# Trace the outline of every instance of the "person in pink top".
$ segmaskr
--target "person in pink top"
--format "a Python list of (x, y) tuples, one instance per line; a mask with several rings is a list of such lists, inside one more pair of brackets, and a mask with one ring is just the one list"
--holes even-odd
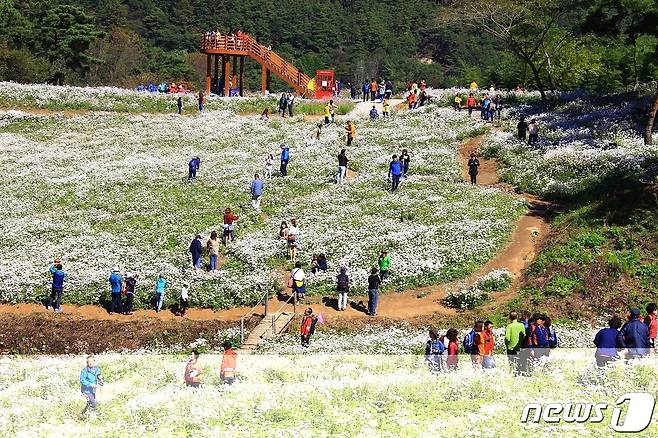
[(454, 370), (458, 369), (458, 363), (459, 359), (458, 356), (459, 350), (458, 335), (458, 331), (454, 328), (452, 328), (447, 331), (446, 337), (448, 341), (447, 350), (448, 353), (446, 362), (448, 370)]

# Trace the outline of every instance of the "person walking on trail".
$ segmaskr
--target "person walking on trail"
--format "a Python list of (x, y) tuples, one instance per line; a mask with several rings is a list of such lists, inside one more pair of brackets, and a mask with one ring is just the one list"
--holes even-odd
[(228, 242), (235, 242), (235, 222), (239, 221), (239, 216), (235, 215), (230, 208), (225, 208), (223, 218), (224, 228), (222, 242), (225, 246), (228, 246)]
[(356, 128), (354, 122), (350, 120), (348, 120), (345, 128), (347, 139), (347, 145), (348, 147), (352, 145), (352, 143), (356, 136)]
[(193, 240), (190, 245), (189, 250), (192, 256), (193, 266), (196, 272), (200, 271), (202, 264), (202, 253), (203, 245), (201, 240), (202, 238), (200, 234), (197, 234)]
[(526, 139), (526, 135), (528, 128), (528, 124), (525, 120), (525, 116), (520, 116), (519, 123), (518, 121), (517, 128), (517, 135), (519, 140), (525, 141)]
[(338, 300), (337, 311), (345, 311), (347, 307), (349, 288), (349, 278), (347, 274), (347, 267), (341, 266), (339, 275), (337, 277), (337, 290)]
[(372, 317), (376, 316), (377, 312), (378, 298), (379, 289), (382, 281), (377, 268), (373, 267), (370, 274), (368, 278), (368, 315)]
[(122, 277), (119, 272), (119, 268), (115, 267), (110, 275), (109, 280), (111, 291), (111, 300), (109, 314), (112, 315), (116, 309), (120, 313), (122, 313), (121, 293), (123, 285), (123, 281)]
[(343, 148), (338, 156), (338, 171), (336, 179), (337, 184), (343, 184), (345, 179), (347, 170), (348, 162), (349, 161), (346, 155), (346, 150)]
[(220, 245), (220, 241), (217, 232), (213, 230), (208, 241), (206, 243), (206, 248), (208, 252), (209, 256), (209, 268), (210, 272), (215, 272), (218, 268), (218, 260)]
[(372, 79), (371, 83), (370, 81), (370, 99), (371, 101), (375, 101), (376, 97), (376, 93), (377, 91), (378, 85), (375, 79)]
[(287, 93), (282, 93), (281, 97), (279, 101), (279, 108), (278, 106), (280, 117), (285, 117), (286, 112), (288, 105)]
[(178, 316), (184, 317), (187, 310), (189, 306), (189, 291), (190, 285), (186, 281), (181, 288), (179, 303)]
[(595, 336), (593, 341), (597, 349), (595, 353), (595, 359), (598, 367), (604, 367), (614, 361), (619, 359), (618, 351), (624, 348), (624, 342), (620, 333), (619, 330), (622, 325), (621, 317), (613, 316), (608, 322), (608, 328), (601, 329)]
[(400, 156), (400, 160), (402, 164), (402, 176), (403, 178), (407, 178), (409, 169), (410, 157), (409, 153), (408, 153), (407, 149), (403, 149)]
[(254, 176), (254, 180), (252, 181), (250, 189), (252, 200), (252, 206), (256, 211), (260, 211), (260, 203), (264, 188), (264, 183), (257, 172)]
[(380, 278), (382, 282), (386, 281), (388, 277), (391, 264), (391, 258), (387, 250), (382, 250), (379, 256), (378, 261), (378, 265)]
[(294, 93), (289, 93), (288, 97), (287, 98), (287, 107), (290, 119), (291, 118), (293, 117), (293, 113), (294, 107), (295, 97)]
[(203, 93), (203, 92), (200, 91), (198, 95), (198, 104), (199, 112), (202, 113), (203, 113), (204, 107), (205, 102), (206, 104), (206, 99)]
[(624, 346), (628, 351), (628, 359), (643, 357), (649, 354), (649, 329), (640, 319), (640, 310), (636, 307), (630, 308), (628, 320), (623, 326), (620, 331), (623, 340)]
[(473, 185), (477, 184), (477, 180), (478, 170), (480, 163), (476, 157), (475, 153), (471, 153), (470, 158), (467, 164), (469, 177), (470, 177), (470, 183)]
[(95, 364), (95, 360), (93, 356), (88, 356), (86, 360), (86, 365), (82, 370), (80, 374), (81, 393), (87, 398), (87, 403), (83, 413), (84, 414), (89, 411), (94, 411), (97, 409), (96, 390), (104, 385), (104, 381), (102, 377), (100, 368)]
[(402, 174), (402, 164), (399, 160), (397, 155), (393, 155), (391, 163), (389, 165), (388, 178), (391, 182), (391, 192), (395, 192), (399, 185)]
[(481, 103), (481, 119), (488, 122), (489, 120), (489, 112), (490, 108), (491, 100), (489, 96), (485, 94), (484, 98)]
[(425, 351), (425, 359), (431, 372), (439, 372), (443, 370), (442, 365), (442, 356), (445, 351), (445, 345), (439, 337), (437, 329), (431, 328), (429, 331), (429, 339), (426, 344)]
[(317, 321), (317, 317), (313, 314), (313, 310), (310, 307), (306, 309), (302, 318), (300, 329), (301, 341), (301, 345), (304, 347), (308, 347), (310, 344), (310, 339), (314, 332)]
[(53, 310), (58, 313), (62, 313), (61, 305), (64, 282), (66, 280), (67, 276), (63, 269), (59, 256), (49, 268), (49, 272), (52, 278), (51, 291), (49, 297), (49, 301), (48, 310)]
[(297, 261), (293, 269), (290, 274), (288, 285), (296, 296), (297, 301), (304, 300), (306, 291), (305, 284), (305, 274), (301, 266), (301, 262)]
[(273, 156), (272, 154), (268, 154), (266, 158), (264, 167), (265, 171), (264, 173), (268, 180), (272, 178), (273, 160)]
[(288, 145), (283, 144), (279, 147), (281, 148), (280, 161), (280, 173), (282, 177), (283, 177), (287, 176), (288, 172), (287, 173), (287, 168), (290, 158), (290, 149)]
[(383, 104), (383, 109), (382, 113), (384, 118), (385, 118), (389, 117), (390, 113), (390, 102), (388, 98), (385, 98)]
[(187, 387), (198, 388), (201, 386), (201, 381), (203, 373), (203, 368), (199, 361), (199, 353), (197, 350), (193, 350), (189, 359), (186, 365), (184, 373), (184, 381)]
[(195, 156), (189, 161), (188, 166), (188, 182), (192, 182), (196, 180), (197, 172), (200, 166), (201, 161), (199, 157)]
[(158, 314), (160, 312), (164, 304), (165, 295), (166, 287), (168, 283), (166, 279), (163, 274), (159, 274), (158, 278), (156, 281), (155, 291), (156, 295), (156, 307), (155, 309)]
[(324, 121), (324, 125), (327, 126), (330, 124), (331, 120), (330, 121), (331, 113), (331, 108), (329, 102), (326, 102), (324, 107), (323, 109)]
[(237, 377), (237, 357), (238, 353), (232, 348), (232, 344), (227, 341), (223, 343), (224, 351), (220, 371), (220, 377), (225, 384), (231, 385), (234, 383)]
[(132, 315), (133, 311), (135, 290), (137, 282), (138, 275), (127, 272), (126, 274), (125, 272), (124, 290), (126, 297), (126, 301), (125, 305), (123, 309), (125, 315)]
[(372, 108), (369, 113), (369, 116), (371, 120), (375, 120), (379, 118), (379, 115), (375, 105), (373, 105)]
[(458, 331), (454, 328), (450, 328), (445, 336), (448, 340), (447, 352), (447, 356), (446, 363), (448, 370), (458, 370), (459, 354)]
[(335, 121), (335, 115), (336, 105), (335, 105), (333, 100), (330, 100), (329, 102), (330, 114), (331, 118), (331, 122), (334, 123)]
[(290, 225), (288, 229), (286, 238), (288, 247), (288, 252), (289, 262), (293, 262), (293, 263), (297, 261), (297, 252), (299, 233), (299, 229), (297, 225), (297, 220), (294, 218), (290, 220)]
[(493, 322), (488, 320), (484, 322), (484, 327), (482, 332), (483, 348), (482, 361), (482, 365), (484, 369), (490, 369), (495, 368), (495, 363), (493, 355), (494, 349), (494, 342), (495, 344), (493, 329)]
[(461, 108), (462, 98), (460, 94), (456, 94), (454, 98), (454, 100), (453, 107), (455, 111), (461, 111)]
[(472, 115), (473, 110), (477, 107), (477, 103), (475, 98), (472, 93), (470, 93), (467, 99), (466, 103), (468, 111), (469, 117)]
[[(495, 107), (495, 111), (499, 122), (501, 119), (503, 104), (501, 97), (497, 95), (494, 99), (493, 102)], [(493, 120), (493, 113), (492, 115), (492, 122)]]
[(528, 125), (528, 145), (532, 146), (538, 142), (538, 135), (539, 129), (536, 120), (532, 119)]
[(517, 320), (518, 316), (517, 312), (513, 311), (509, 315), (510, 323), (506, 326), (505, 333), (505, 338), (506, 352), (510, 365), (516, 376), (519, 376), (524, 370), (519, 353), (525, 342), (525, 326)]
[(178, 115), (182, 115), (183, 105), (183, 100), (182, 96), (179, 96), (177, 100), (177, 111)]
[(649, 333), (649, 345), (651, 349), (656, 349), (656, 339), (658, 331), (657, 311), (658, 307), (655, 303), (649, 303), (646, 307), (647, 316), (645, 317), (644, 322), (647, 325)]

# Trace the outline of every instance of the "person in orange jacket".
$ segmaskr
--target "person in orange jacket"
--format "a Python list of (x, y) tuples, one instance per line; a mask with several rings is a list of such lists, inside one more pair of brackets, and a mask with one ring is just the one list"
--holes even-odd
[(378, 85), (375, 79), (372, 79), (371, 83), (370, 84), (370, 93), (371, 101), (375, 101), (376, 97), (377, 89), (378, 89)]
[(415, 107), (416, 101), (417, 96), (415, 91), (413, 90), (411, 91), (410, 91), (408, 96), (407, 97), (408, 109), (411, 110)]
[(303, 316), (300, 329), (301, 341), (301, 345), (304, 347), (308, 347), (310, 342), (310, 338), (314, 331), (317, 319), (313, 314), (313, 310), (309, 306), (306, 310)]
[(199, 354), (197, 350), (193, 350), (190, 358), (187, 364), (185, 369), (184, 378), (186, 386), (191, 387), (198, 388), (201, 384), (201, 377), (204, 371), (198, 361)]
[(232, 349), (232, 345), (229, 341), (223, 343), (224, 352), (220, 372), (220, 378), (226, 383), (230, 385), (234, 383), (236, 379), (237, 375), (237, 353)]
[(348, 119), (346, 128), (345, 129), (347, 137), (347, 146), (350, 147), (353, 141), (356, 136), (356, 128), (354, 122)]
[(495, 363), (493, 358), (494, 344), (493, 321), (486, 320), (484, 324), (484, 329), (481, 335), (483, 339), (482, 366), (486, 369), (495, 368)]

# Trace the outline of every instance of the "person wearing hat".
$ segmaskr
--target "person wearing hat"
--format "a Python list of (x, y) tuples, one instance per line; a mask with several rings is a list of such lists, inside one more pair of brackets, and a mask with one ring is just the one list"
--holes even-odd
[(126, 300), (125, 305), (123, 309), (125, 315), (132, 315), (134, 299), (134, 295), (137, 281), (137, 275), (127, 272), (125, 275), (124, 287), (124, 291), (126, 295)]
[(110, 305), (109, 314), (112, 315), (116, 309), (120, 313), (122, 313), (121, 293), (123, 284), (123, 280), (119, 272), (120, 272), (118, 267), (115, 267), (112, 272), (109, 278), (109, 282), (111, 287), (111, 301)]
[(52, 277), (51, 294), (50, 292), (48, 310), (53, 310), (58, 313), (62, 312), (61, 303), (63, 291), (63, 283), (67, 276), (67, 275), (63, 270), (61, 260), (58, 256), (48, 270)]
[(628, 349), (628, 359), (645, 356), (649, 354), (649, 332), (648, 328), (641, 319), (639, 307), (630, 308), (628, 320), (621, 329), (620, 332), (624, 343), (624, 347)]
[(391, 261), (390, 254), (389, 256), (387, 250), (382, 250), (378, 259), (378, 263), (381, 281), (384, 281), (388, 278)]

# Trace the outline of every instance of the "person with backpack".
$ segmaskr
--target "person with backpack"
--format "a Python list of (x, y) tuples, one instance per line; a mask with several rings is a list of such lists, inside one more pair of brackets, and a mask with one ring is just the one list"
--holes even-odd
[(297, 261), (295, 264), (295, 268), (291, 271), (288, 283), (288, 287), (291, 287), (293, 292), (296, 296), (297, 301), (300, 301), (304, 299), (306, 290), (305, 287), (305, 274), (301, 266), (301, 262)]
[(109, 314), (112, 315), (116, 309), (119, 313), (123, 313), (122, 311), (121, 294), (123, 286), (123, 281), (122, 277), (119, 272), (119, 268), (117, 267), (113, 269), (109, 279), (111, 290), (111, 301), (110, 305)]
[(164, 275), (165, 274), (159, 274), (158, 278), (156, 281), (155, 291), (156, 297), (156, 313), (160, 312), (164, 304), (165, 294), (166, 287), (168, 283)]
[(513, 311), (509, 314), (510, 323), (506, 326), (505, 333), (505, 338), (506, 352), (510, 365), (516, 376), (519, 376), (524, 370), (524, 365), (521, 360), (520, 351), (525, 342), (525, 334), (526, 330), (523, 324), (517, 320), (518, 317), (517, 312)]
[(346, 155), (346, 150), (342, 149), (339, 155), (337, 156), (338, 160), (338, 173), (336, 178), (337, 184), (342, 184), (346, 176), (348, 161), (349, 161)]
[(132, 315), (133, 311), (134, 300), (135, 290), (137, 282), (137, 274), (133, 274), (128, 272), (125, 275), (124, 288), (124, 292), (126, 296), (126, 301), (125, 305), (123, 309), (125, 315)]
[(177, 111), (178, 115), (182, 115), (183, 105), (183, 100), (182, 96), (179, 96), (177, 100)]
[(475, 98), (472, 93), (470, 93), (467, 99), (466, 103), (468, 111), (469, 117), (471, 116), (473, 111), (476, 107), (477, 106), (477, 102)]
[(349, 285), (349, 278), (347, 274), (347, 269), (345, 266), (341, 266), (339, 275), (337, 277), (337, 288), (338, 300), (337, 311), (345, 311), (347, 306), (348, 299)]
[(493, 321), (487, 320), (484, 324), (482, 334), (481, 332), (483, 349), (482, 350), (482, 367), (485, 369), (490, 369), (495, 368), (495, 363), (493, 355), (495, 342), (493, 330)]
[(596, 363), (598, 367), (606, 367), (609, 363), (619, 359), (618, 351), (624, 347), (624, 343), (619, 330), (622, 325), (621, 317), (613, 316), (608, 322), (608, 328), (605, 328), (598, 331), (594, 339), (594, 344), (597, 348), (595, 354)]
[(235, 222), (239, 221), (239, 216), (235, 215), (230, 208), (225, 208), (223, 218), (224, 228), (222, 242), (226, 247), (228, 245), (228, 241), (234, 242), (235, 238)]
[(483, 328), (484, 321), (480, 320), (476, 320), (474, 324), (473, 329), (467, 333), (464, 337), (462, 341), (462, 345), (464, 353), (471, 355), (471, 360), (474, 366), (480, 363), (479, 352), (476, 343), (476, 338)]
[(63, 285), (68, 275), (63, 271), (63, 267), (61, 263), (61, 259), (57, 257), (49, 268), (49, 272), (52, 278), (51, 291), (49, 297), (49, 301), (48, 310), (53, 310), (57, 313), (62, 313), (61, 305), (63, 290)]
[(388, 277), (391, 264), (391, 258), (387, 250), (382, 250), (379, 256), (378, 261), (379, 273), (382, 284)]
[(526, 134), (528, 129), (528, 125), (526, 121), (525, 120), (525, 116), (521, 115), (519, 121), (517, 125), (517, 135), (519, 140), (525, 141), (526, 139)]
[(470, 183), (473, 185), (477, 184), (477, 180), (478, 170), (480, 163), (475, 154), (476, 153), (471, 153), (470, 158), (467, 164), (469, 177), (470, 177)]
[(188, 182), (192, 182), (196, 180), (197, 172), (200, 166), (201, 161), (199, 157), (195, 156), (189, 161), (188, 166)]
[(373, 317), (376, 316), (378, 300), (378, 296), (379, 288), (381, 284), (382, 280), (376, 267), (373, 267), (370, 274), (368, 278), (368, 315)]
[(446, 364), (448, 370), (458, 370), (459, 354), (458, 331), (454, 328), (450, 328), (446, 334), (445, 338), (446, 337), (448, 341), (447, 350), (447, 355)]
[(549, 316), (545, 316), (544, 323), (544, 327), (546, 331), (547, 335), (548, 347), (549, 348), (548, 352), (550, 355), (550, 350), (558, 347), (559, 341), (558, 335), (555, 329), (552, 325), (552, 321)]
[(651, 349), (655, 350), (656, 346), (656, 340), (658, 329), (657, 312), (658, 306), (654, 303), (649, 303), (646, 307), (647, 316), (644, 319), (644, 323), (647, 325), (649, 333), (649, 345)]
[(429, 367), (431, 372), (439, 372), (443, 370), (442, 363), (442, 356), (445, 351), (445, 344), (439, 337), (437, 329), (431, 328), (429, 331), (429, 339), (426, 344), (425, 351), (425, 359)]
[(256, 173), (250, 187), (250, 191), (252, 199), (252, 205), (255, 211), (260, 211), (260, 203), (261, 199), (264, 189), (264, 183), (259, 174)]
[(313, 311), (310, 307), (306, 309), (302, 318), (300, 329), (301, 341), (301, 345), (304, 347), (308, 347), (310, 344), (310, 339), (315, 330), (315, 326), (317, 322), (317, 317), (313, 315)]
[(198, 388), (201, 386), (201, 378), (203, 374), (203, 369), (199, 361), (199, 353), (197, 350), (193, 350), (189, 359), (186, 365), (184, 373), (184, 380), (187, 387)]
[(193, 266), (196, 272), (200, 272), (199, 271), (202, 265), (202, 251), (203, 247), (201, 239), (202, 239), (201, 235), (197, 234), (193, 240), (190, 245), (189, 250), (192, 256)]
[(85, 409), (83, 410), (83, 414), (90, 410), (94, 412), (97, 408), (96, 392), (98, 388), (104, 385), (104, 382), (102, 377), (100, 368), (95, 365), (95, 361), (93, 356), (88, 356), (86, 360), (86, 367), (83, 368), (80, 374), (81, 393), (87, 398), (87, 403)]
[(399, 160), (397, 155), (393, 155), (392, 160), (389, 165), (388, 178), (391, 182), (391, 192), (395, 192), (399, 185), (402, 174), (402, 164)]
[(620, 331), (623, 339), (624, 346), (628, 351), (628, 358), (631, 359), (641, 357), (648, 355), (650, 346), (649, 341), (649, 330), (645, 323), (639, 319), (641, 318), (639, 308), (635, 307), (632, 307), (629, 312), (628, 320), (623, 326)]
[(287, 168), (290, 158), (290, 151), (289, 146), (283, 144), (279, 147), (281, 148), (280, 163), (280, 173), (282, 177), (288, 176), (287, 175)]
[(223, 343), (224, 352), (221, 365), (220, 372), (220, 377), (226, 384), (231, 385), (234, 383), (237, 377), (237, 357), (238, 353), (234, 350), (233, 351), (232, 345), (228, 340)]

